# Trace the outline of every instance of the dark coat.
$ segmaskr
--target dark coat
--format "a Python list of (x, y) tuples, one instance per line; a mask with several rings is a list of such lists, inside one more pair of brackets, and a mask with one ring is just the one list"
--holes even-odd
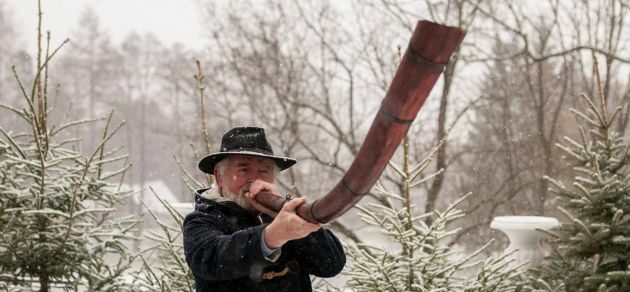
[[(290, 241), (283, 246), (280, 258), (274, 263), (264, 258), (261, 248), (261, 235), (266, 223), (261, 223), (261, 219), (239, 207), (236, 203), (229, 201), (216, 201), (200, 196), (204, 190), (199, 190), (196, 195), (195, 211), (187, 215), (184, 222), (184, 244), (186, 260), (195, 277), (197, 291), (227, 291), (231, 292), (244, 291), (312, 291), (309, 275), (320, 277), (331, 277), (341, 272), (346, 260), (343, 249), (339, 241), (330, 231), (323, 228), (302, 239)], [(290, 267), (289, 272), (282, 276), (277, 276), (272, 279), (261, 279), (263, 273), (283, 271), (286, 267)]]

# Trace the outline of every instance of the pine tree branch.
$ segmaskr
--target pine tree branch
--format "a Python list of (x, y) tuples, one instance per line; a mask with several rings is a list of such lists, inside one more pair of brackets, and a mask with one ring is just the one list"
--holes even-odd
[[(110, 125), (112, 116), (114, 112), (112, 109), (106, 119), (105, 127), (103, 131), (103, 135), (101, 139), (103, 140), (106, 139), (109, 126)], [(103, 145), (104, 146), (100, 148), (99, 155), (99, 161), (102, 161), (104, 153), (105, 146)], [(97, 178), (101, 178), (102, 171), (102, 167), (99, 167), (97, 173)]]
[(69, 210), (70, 217), (67, 230), (64, 235), (62, 240), (53, 254), (53, 257), (55, 257), (60, 253), (67, 241), (69, 237), (75, 217), (74, 214), (76, 206), (77, 201), (78, 189), (82, 186), (85, 179), (90, 168), (92, 160), (93, 160), (102, 147), (104, 147), (105, 143), (109, 141), (113, 135), (117, 133), (119, 129), (121, 129), (125, 122), (123, 122), (109, 134), (106, 138), (102, 140), (89, 158), (85, 161), (83, 173), (79, 181), (75, 185), (71, 194), (71, 204)]

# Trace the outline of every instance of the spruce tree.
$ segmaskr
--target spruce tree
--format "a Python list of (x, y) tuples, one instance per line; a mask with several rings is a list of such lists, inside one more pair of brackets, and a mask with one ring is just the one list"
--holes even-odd
[(553, 185), (552, 190), (562, 202), (559, 209), (569, 220), (550, 232), (553, 237), (551, 241), (553, 252), (539, 269), (534, 271), (533, 284), (536, 288), (549, 291), (630, 291), (630, 166), (629, 145), (623, 140), (623, 136), (613, 130), (613, 125), (622, 108), (617, 106), (611, 115), (607, 110), (607, 101), (603, 93), (598, 73), (596, 73), (599, 97), (597, 102), (586, 95), (580, 95), (586, 106), (585, 111), (571, 110), (586, 126), (579, 126), (579, 140), (564, 137), (564, 144), (557, 144), (566, 154), (566, 158), (573, 162), (575, 175), (571, 187), (567, 187), (561, 181), (547, 178)]
[(133, 260), (127, 249), (126, 241), (130, 239), (130, 231), (137, 221), (133, 218), (115, 215), (116, 206), (129, 195), (120, 190), (120, 183), (128, 167), (125, 154), (119, 154), (121, 148), (108, 150), (105, 145), (121, 126), (110, 130), (111, 113), (107, 119), (101, 139), (96, 148), (86, 154), (82, 153), (80, 137), (73, 137), (73, 130), (89, 121), (61, 121), (58, 125), (50, 118), (56, 111), (48, 86), (51, 60), (67, 40), (54, 50), (49, 49), (50, 33), (44, 48), (41, 33), (41, 8), (39, 9), (38, 46), (35, 75), (31, 84), (27, 86), (13, 68), (17, 88), (23, 97), (23, 105), (0, 105), (5, 112), (19, 116), (22, 125), (11, 125), (12, 130), (0, 125), (0, 288), (8, 290), (33, 290), (46, 291), (61, 289), (65, 291), (87, 290), (92, 291), (134, 291), (133, 287), (125, 275)]
[(465, 215), (455, 208), (465, 197), (453, 203), (444, 211), (435, 211), (421, 215), (415, 214), (411, 191), (431, 179), (434, 175), (422, 177), (422, 172), (431, 162), (431, 155), (414, 167), (410, 169), (408, 154), (409, 148), (406, 137), (403, 143), (404, 156), (402, 168), (391, 162), (392, 169), (401, 177), (402, 193), (389, 192), (381, 185), (377, 185), (375, 191), (385, 197), (388, 204), (369, 204), (365, 206), (359, 206), (359, 214), (364, 222), (373, 227), (377, 227), (388, 242), (382, 246), (362, 244), (348, 251), (350, 261), (347, 274), (351, 277), (347, 285), (355, 291), (517, 291), (520, 286), (520, 266), (509, 267), (510, 262), (505, 255), (498, 258), (491, 257), (481, 261), (478, 256), (487, 248), (489, 244), (468, 255), (459, 255), (451, 250), (449, 238), (458, 231), (448, 228), (449, 224)]

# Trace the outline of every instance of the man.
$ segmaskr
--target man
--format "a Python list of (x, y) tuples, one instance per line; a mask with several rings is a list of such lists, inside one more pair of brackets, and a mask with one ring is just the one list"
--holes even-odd
[(345, 264), (345, 255), (339, 240), (327, 229), (304, 220), (295, 213), (296, 208), (305, 203), (305, 198), (293, 199), (285, 203), (281, 211), (277, 214), (257, 203), (254, 199), (260, 193), (279, 194), (274, 182), (277, 173), (294, 165), (296, 160), (285, 157), (275, 156), (262, 128), (251, 127), (237, 127), (224, 134), (219, 152), (204, 157), (199, 163), (199, 167), (203, 172), (215, 175), (216, 187), (197, 191), (195, 211), (189, 214), (184, 221), (184, 245), (187, 262), (193, 273), (198, 291), (312, 291), (309, 275), (320, 277), (332, 277), (339, 273)]

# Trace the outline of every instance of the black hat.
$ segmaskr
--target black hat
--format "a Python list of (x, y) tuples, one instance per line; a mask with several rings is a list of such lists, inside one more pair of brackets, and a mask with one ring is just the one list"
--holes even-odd
[(200, 170), (208, 174), (212, 174), (217, 163), (223, 159), (230, 155), (245, 155), (263, 157), (273, 159), (281, 171), (288, 168), (298, 162), (294, 159), (286, 157), (275, 156), (265, 134), (264, 129), (256, 127), (236, 127), (226, 132), (223, 136), (219, 152), (211, 154), (201, 159), (198, 165)]

